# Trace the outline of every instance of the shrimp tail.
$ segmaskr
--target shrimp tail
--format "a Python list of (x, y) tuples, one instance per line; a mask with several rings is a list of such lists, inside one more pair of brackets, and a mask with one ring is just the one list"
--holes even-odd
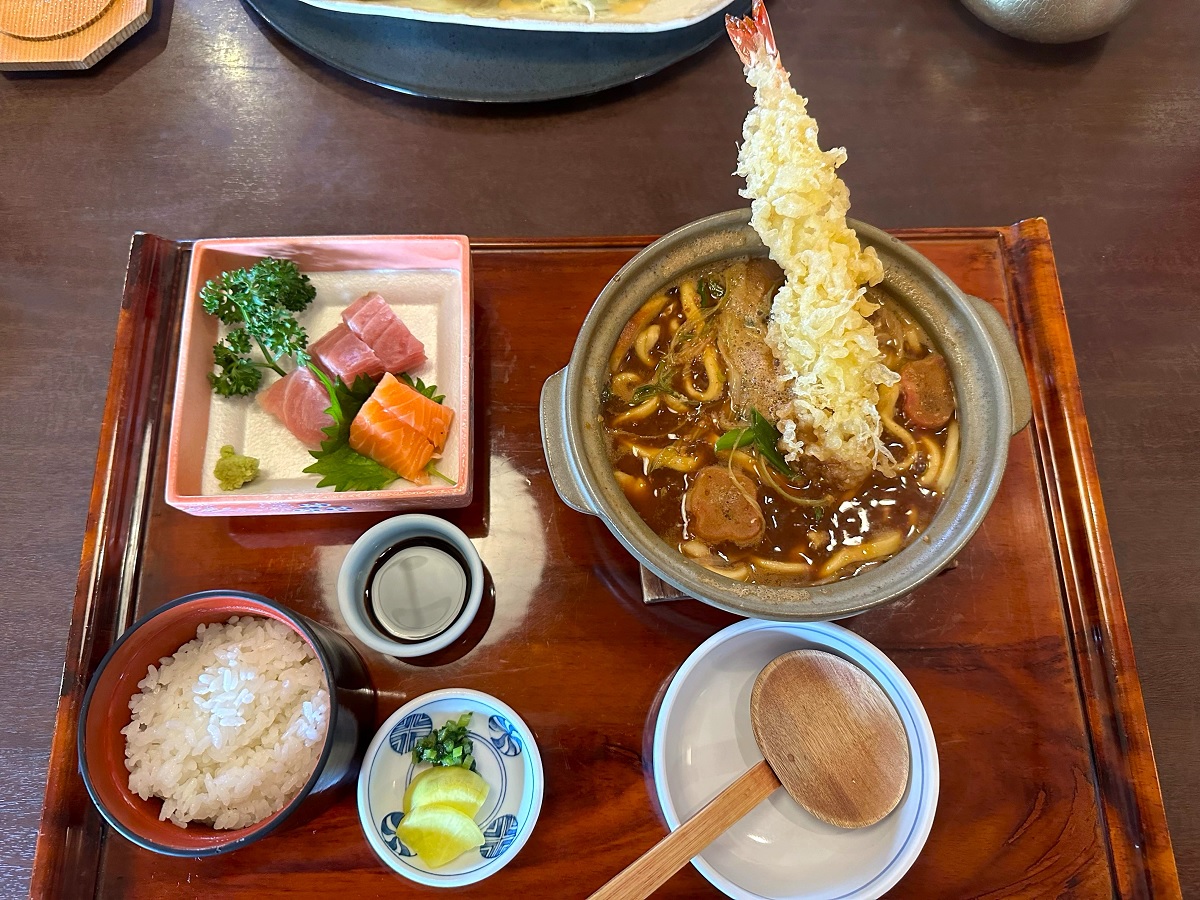
[(763, 0), (753, 0), (752, 15), (740, 19), (730, 15), (726, 15), (726, 26), (728, 34), (744, 65), (750, 66), (757, 55), (764, 54), (772, 60), (778, 60), (778, 52), (773, 33)]

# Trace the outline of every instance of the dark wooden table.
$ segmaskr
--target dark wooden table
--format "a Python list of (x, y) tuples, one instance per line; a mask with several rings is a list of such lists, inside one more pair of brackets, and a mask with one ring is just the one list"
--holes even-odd
[[(0, 371), (8, 422), (0, 492), (0, 645), (4, 726), (0, 731), (0, 892), (17, 897), (26, 891), (129, 235), (139, 228), (180, 237), (278, 233), (439, 232), (513, 236), (652, 233), (739, 203), (730, 173), (748, 96), (733, 51), (721, 44), (644, 83), (589, 99), (513, 109), (463, 107), (404, 98), (342, 78), (280, 42), (233, 0), (164, 0), (147, 28), (93, 72), (73, 75), (10, 75), (0, 78)], [(1109, 37), (1068, 48), (1029, 47), (990, 32), (953, 2), (782, 3), (772, 8), (783, 52), (822, 126), (823, 143), (848, 145), (855, 216), (883, 227), (992, 224), (1043, 214), (1050, 222), (1184, 893), (1200, 892), (1200, 721), (1196, 714), (1200, 612), (1191, 587), (1200, 573), (1193, 460), (1200, 392), (1200, 325), (1185, 313), (1200, 272), (1200, 116), (1200, 7), (1184, 0), (1147, 1)], [(574, 324), (564, 325), (560, 353), (565, 360)]]

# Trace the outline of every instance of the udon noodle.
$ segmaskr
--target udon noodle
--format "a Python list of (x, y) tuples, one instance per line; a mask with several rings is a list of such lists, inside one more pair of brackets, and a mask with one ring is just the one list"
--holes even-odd
[(929, 524), (957, 466), (958, 426), (947, 365), (917, 323), (880, 289), (870, 289), (868, 298), (879, 307), (870, 317), (886, 366), (902, 377), (898, 384), (882, 388), (878, 409), (889, 456), (860, 483), (842, 488), (821, 472), (821, 462), (807, 457), (789, 464), (779, 453), (774, 423), (789, 399), (764, 338), (771, 300), (782, 276), (772, 262), (743, 259), (692, 272), (649, 299), (628, 322), (612, 352), (602, 409), (614, 473), (631, 505), (656, 533), (690, 559), (731, 579), (759, 583), (817, 584), (845, 578), (889, 558), (915, 539)]

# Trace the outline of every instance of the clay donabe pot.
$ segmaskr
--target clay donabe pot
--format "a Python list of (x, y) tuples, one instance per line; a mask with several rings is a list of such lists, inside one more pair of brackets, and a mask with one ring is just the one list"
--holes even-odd
[(829, 620), (851, 615), (904, 596), (945, 568), (977, 530), (996, 494), (1005, 468), (1010, 438), (1029, 422), (1032, 402), (1016, 343), (1000, 315), (986, 302), (963, 293), (925, 257), (877, 228), (850, 221), (862, 244), (876, 249), (885, 269), (883, 288), (915, 318), (947, 360), (955, 387), (960, 433), (958, 470), (932, 522), (920, 537), (892, 558), (842, 581), (814, 586), (782, 586), (739, 583), (717, 574), (690, 560), (656, 535), (630, 505), (614, 477), (601, 417), (601, 395), (607, 379), (609, 356), (625, 323), (651, 295), (690, 270), (726, 259), (768, 254), (749, 222), (749, 209), (722, 213), (693, 222), (654, 242), (625, 265), (602, 290), (581, 328), (568, 366), (547, 379), (540, 398), (543, 444), (551, 477), (561, 498), (575, 510), (599, 516), (627, 549), (652, 572), (692, 597), (740, 615), (783, 621)]

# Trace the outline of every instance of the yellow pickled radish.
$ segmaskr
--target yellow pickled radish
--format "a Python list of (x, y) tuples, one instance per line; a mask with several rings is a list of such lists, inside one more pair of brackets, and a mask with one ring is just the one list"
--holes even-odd
[(405, 814), (416, 808), (428, 805), (445, 805), (456, 809), (469, 817), (474, 817), (485, 801), (490, 789), (486, 781), (477, 773), (461, 767), (434, 767), (420, 773), (413, 779), (405, 793), (402, 809)]
[(411, 798), (420, 782), (434, 774), (438, 769), (435, 767), (417, 773), (410, 782), (405, 791), (402, 802), (402, 812), (406, 815), (411, 811), (412, 807)]
[(440, 804), (416, 806), (402, 819), (396, 833), (398, 838), (432, 868), (440, 868), (470, 849), (484, 845), (484, 836), (473, 819), (453, 807)]

